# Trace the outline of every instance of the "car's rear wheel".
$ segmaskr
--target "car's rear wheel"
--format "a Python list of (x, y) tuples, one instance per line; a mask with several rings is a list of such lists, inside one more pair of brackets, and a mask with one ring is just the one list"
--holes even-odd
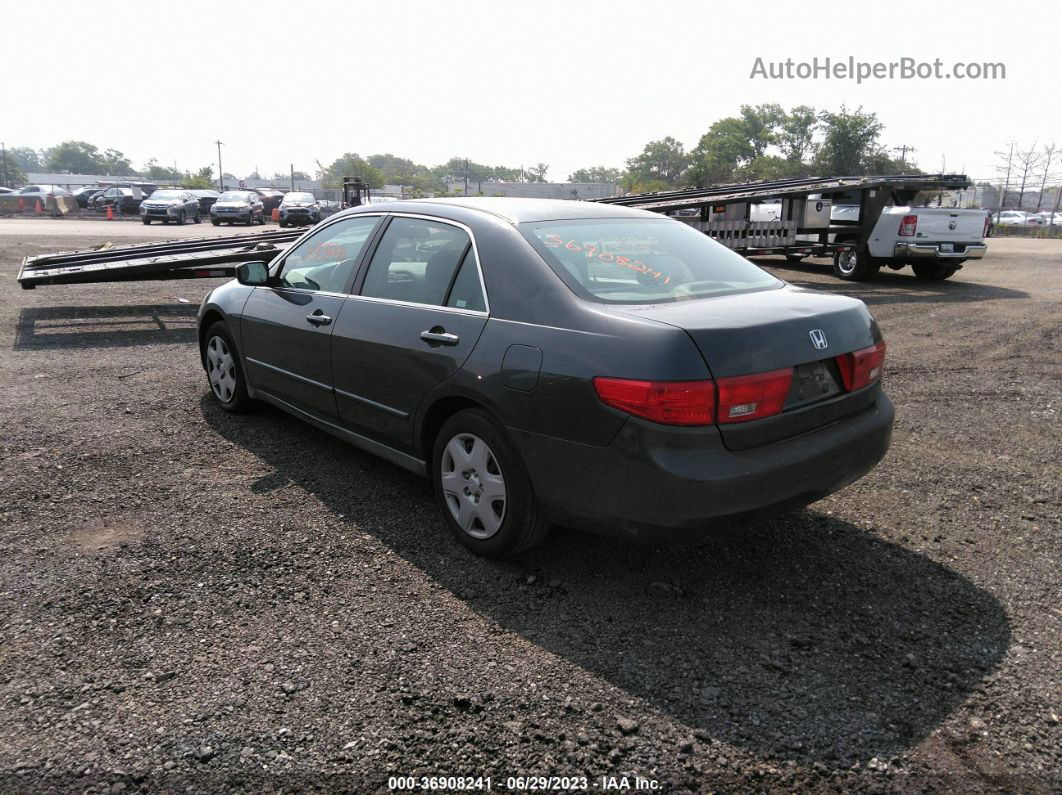
[(211, 221), (212, 225), (216, 227), (220, 226), (221, 222), (220, 219), (211, 219)]
[(193, 217), (193, 223), (198, 224), (201, 222), (201, 215), (199, 211), (197, 211)]
[(913, 264), (912, 267), (916, 277), (921, 280), (934, 281), (945, 280), (957, 272), (958, 268), (949, 263), (926, 262)]
[(501, 426), (486, 412), (478, 409), (467, 409), (446, 420), (436, 439), (432, 462), (433, 484), (445, 517), (456, 539), (474, 553), (487, 557), (501, 557), (524, 551), (539, 542), (548, 533), (549, 523), (534, 494), (530, 478), (516, 449)]
[(833, 268), (835, 275), (844, 280), (853, 281), (863, 281), (871, 279), (876, 276), (881, 264), (873, 258), (864, 250), (858, 250), (854, 247), (836, 251), (834, 255)]
[(245, 411), (252, 402), (248, 395), (236, 348), (223, 322), (219, 321), (210, 326), (205, 337), (204, 357), (208, 381), (213, 397), (220, 406), (227, 411), (235, 413)]

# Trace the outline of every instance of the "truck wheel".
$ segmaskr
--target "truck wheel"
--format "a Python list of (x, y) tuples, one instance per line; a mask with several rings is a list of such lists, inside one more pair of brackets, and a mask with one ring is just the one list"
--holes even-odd
[(432, 479), (438, 502), (455, 538), (469, 550), (485, 557), (498, 558), (524, 551), (539, 542), (548, 532), (550, 524), (539, 504), (526, 469), (516, 449), (503, 429), (490, 415), (478, 408), (458, 412), (444, 424), (435, 441), (432, 462)]
[(787, 262), (794, 265), (800, 264), (805, 258), (805, 255), (793, 254), (786, 254), (785, 257)]
[(844, 280), (853, 281), (865, 281), (873, 278), (877, 273), (880, 267), (880, 263), (870, 256), (868, 252), (851, 249), (834, 252), (833, 269), (836, 276)]
[(915, 264), (911, 265), (915, 275), (919, 280), (936, 281), (945, 280), (954, 274), (959, 269), (948, 263), (942, 263), (929, 262)]

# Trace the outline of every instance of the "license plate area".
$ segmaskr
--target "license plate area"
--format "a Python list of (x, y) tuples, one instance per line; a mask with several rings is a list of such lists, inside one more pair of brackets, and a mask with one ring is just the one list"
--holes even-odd
[(796, 407), (826, 399), (842, 392), (840, 375), (834, 360), (829, 359), (796, 366), (788, 395), (783, 409)]
[(939, 251), (942, 253), (954, 253), (954, 243), (939, 243)]

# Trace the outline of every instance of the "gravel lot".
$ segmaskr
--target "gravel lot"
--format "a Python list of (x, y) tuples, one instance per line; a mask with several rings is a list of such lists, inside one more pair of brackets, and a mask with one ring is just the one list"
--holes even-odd
[(390, 775), (491, 775), (497, 791), (510, 775), (586, 775), (597, 790), (602, 776), (637, 775), (657, 781), (661, 791), (818, 790), (1058, 791), (1062, 787), (1060, 542), (1062, 434), (1062, 241), (993, 239), (988, 258), (941, 284), (918, 283), (907, 270), (861, 286), (836, 281), (822, 264), (789, 268), (778, 259), (761, 262), (789, 281), (866, 300), (890, 343), (886, 385), (899, 410), (893, 448), (883, 464), (859, 483), (797, 514), (753, 530), (714, 534), (697, 550), (656, 549), (557, 528), (537, 550), (503, 563), (476, 560), (451, 541), (426, 483), (271, 409), (235, 418), (212, 407), (195, 349), (194, 310), (213, 283), (201, 281), (19, 289), (14, 279), (22, 255), (97, 244), (114, 230), (58, 239), (41, 220), (0, 230), (0, 707), (0, 787), (6, 791), (385, 790)]

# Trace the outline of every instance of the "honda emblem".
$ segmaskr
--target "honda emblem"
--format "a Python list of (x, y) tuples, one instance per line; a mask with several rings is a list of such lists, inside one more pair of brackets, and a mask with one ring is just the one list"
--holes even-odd
[(828, 341), (823, 331), (819, 329), (809, 331), (809, 335), (813, 345), (816, 350), (825, 350), (828, 346)]

